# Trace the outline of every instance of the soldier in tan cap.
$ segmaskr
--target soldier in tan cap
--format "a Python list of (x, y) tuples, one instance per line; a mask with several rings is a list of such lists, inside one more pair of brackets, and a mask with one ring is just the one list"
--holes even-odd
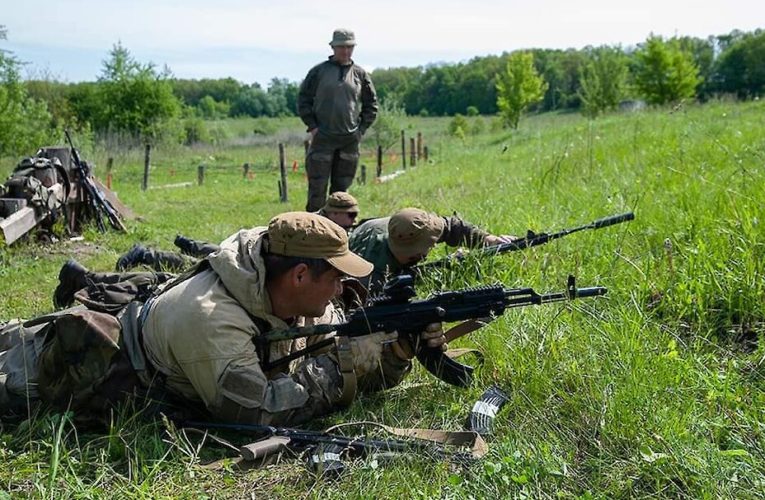
[[(149, 375), (184, 406), (199, 409), (218, 421), (286, 425), (303, 422), (350, 403), (358, 390), (377, 390), (396, 385), (411, 368), (412, 348), (405, 339), (398, 340), (396, 334), (375, 333), (350, 339), (343, 336), (332, 346), (265, 371), (262, 364), (265, 359), (276, 360), (306, 346), (306, 339), (273, 342), (264, 346), (256, 338), (273, 329), (340, 322), (342, 313), (330, 303), (339, 293), (343, 276), (364, 277), (372, 271), (372, 265), (349, 250), (347, 233), (339, 226), (318, 214), (293, 211), (273, 218), (268, 226), (240, 231), (221, 243), (221, 248), (193, 270), (157, 292), (143, 305), (133, 302), (120, 316), (120, 321), (109, 315), (96, 316), (99, 341), (89, 350), (90, 342), (78, 342), (77, 352), (62, 358), (55, 350), (47, 350), (35, 335), (26, 335), (10, 355), (0, 354), (0, 411), (41, 395), (49, 403), (73, 404), (74, 412), (97, 409), (127, 392), (146, 390)], [(440, 323), (429, 325), (420, 338), (433, 348), (445, 343)], [(73, 309), (56, 314), (89, 322), (94, 311), (85, 311), (86, 316), (69, 314)], [(43, 330), (46, 345), (56, 345), (58, 339), (48, 330)], [(117, 343), (127, 354), (109, 359)], [(308, 345), (333, 335), (308, 337)], [(63, 360), (70, 359), (85, 366), (69, 367)], [(0, 341), (9, 338), (0, 329)], [(106, 369), (114, 377), (101, 376)], [(121, 362), (116, 370), (114, 358)]]
[(340, 226), (348, 232), (352, 229), (359, 212), (359, 206), (357, 201), (353, 196), (346, 192), (338, 191), (329, 196), (324, 206), (319, 210), (319, 214), (328, 218)]
[(346, 29), (336, 29), (330, 43), (333, 53), (328, 60), (312, 68), (300, 86), (298, 98), (298, 113), (311, 136), (311, 143), (306, 160), (306, 167), (309, 183), (309, 189), (306, 210), (312, 212), (319, 210), (325, 203), (328, 186), (330, 194), (339, 191), (347, 191), (355, 176), (359, 155), (359, 144), (362, 137), (375, 120), (378, 108), (375, 89), (367, 72), (351, 60), (356, 43), (354, 32)]
[(388, 275), (395, 275), (407, 267), (424, 260), (431, 249), (438, 243), (443, 242), (450, 246), (464, 245), (469, 247), (488, 246), (511, 241), (515, 237), (507, 235), (498, 236), (490, 234), (456, 216), (444, 217), (415, 208), (406, 208), (389, 217), (368, 220), (354, 229), (350, 239), (351, 250), (374, 264), (374, 269), (370, 276), (362, 281), (373, 294), (380, 291)]

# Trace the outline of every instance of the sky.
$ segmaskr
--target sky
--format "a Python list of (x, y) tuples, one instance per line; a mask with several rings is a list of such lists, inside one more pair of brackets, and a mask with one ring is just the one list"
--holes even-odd
[(629, 2), (617, 0), (438, 0), (354, 2), (310, 0), (0, 0), (0, 24), (7, 28), (7, 40), (0, 40), (0, 49), (9, 50), (26, 63), (24, 73), (27, 78), (47, 77), (69, 82), (96, 80), (112, 46), (120, 41), (141, 64), (151, 62), (160, 67), (167, 65), (177, 78), (234, 78), (245, 83), (267, 84), (274, 76), (299, 82), (310, 68), (331, 54), (328, 44), (335, 27), (354, 29), (358, 44), (354, 54), (354, 61), (367, 69), (464, 61), (474, 57), (526, 48), (578, 48), (607, 44), (636, 45), (652, 33), (663, 36), (686, 35), (702, 37), (727, 33), (735, 29), (747, 31), (765, 27), (765, 0), (729, 0), (723, 3), (700, 0), (640, 0)]

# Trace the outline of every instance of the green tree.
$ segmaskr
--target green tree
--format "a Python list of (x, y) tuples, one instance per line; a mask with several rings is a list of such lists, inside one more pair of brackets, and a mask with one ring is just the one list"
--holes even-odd
[[(21, 63), (8, 51), (0, 48), (0, 155), (12, 155), (31, 154), (39, 147), (52, 140), (57, 134), (51, 122), (51, 117), (44, 102), (30, 98), (20, 76)], [(4, 26), (0, 25), (0, 40), (6, 39), (6, 31)]]
[(753, 33), (741, 34), (736, 41), (730, 44), (718, 59), (715, 70), (715, 90), (727, 93), (735, 93), (740, 98), (749, 98), (762, 95), (765, 91), (765, 31), (758, 30)]
[(635, 83), (647, 102), (660, 105), (671, 103), (695, 96), (697, 87), (701, 82), (699, 75), (699, 70), (693, 60), (693, 54), (683, 51), (677, 39), (672, 39), (666, 42), (659, 36), (651, 35), (636, 54), (636, 66)]
[(384, 151), (388, 149), (398, 142), (400, 136), (400, 132), (403, 127), (403, 120), (406, 116), (403, 107), (395, 100), (390, 97), (381, 102), (376, 120), (372, 125), (367, 135), (372, 138), (375, 144), (382, 147)]
[(582, 66), (581, 70), (579, 95), (582, 103), (582, 110), (585, 115), (592, 117), (617, 107), (622, 98), (628, 73), (628, 69), (624, 55), (620, 48), (602, 46), (591, 51), (588, 61)]
[(121, 43), (116, 43), (109, 54), (109, 58), (103, 62), (102, 74), (99, 79), (98, 96), (100, 111), (94, 121), (95, 129), (100, 132), (110, 130), (121, 131), (145, 137), (159, 138), (168, 122), (178, 117), (181, 111), (181, 101), (174, 95), (169, 79), (170, 73), (167, 68), (159, 72), (152, 63), (142, 64), (136, 61)]
[(547, 84), (539, 75), (534, 67), (533, 55), (528, 52), (514, 52), (508, 59), (506, 69), (498, 76), (496, 84), (497, 96), (497, 105), (503, 118), (505, 125), (517, 130), (521, 115), (528, 106), (542, 99), (547, 89)]

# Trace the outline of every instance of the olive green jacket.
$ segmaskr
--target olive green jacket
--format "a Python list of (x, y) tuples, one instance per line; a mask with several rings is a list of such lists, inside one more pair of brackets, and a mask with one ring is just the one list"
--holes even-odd
[(298, 114), (309, 130), (316, 128), (326, 136), (346, 136), (354, 134), (363, 135), (372, 124), (377, 116), (378, 106), (376, 92), (368, 73), (362, 68), (351, 61), (349, 65), (340, 65), (331, 58), (321, 63), (311, 69), (300, 86), (298, 98)]
[[(374, 270), (369, 276), (361, 280), (373, 295), (378, 293), (382, 288), (388, 276), (392, 276), (400, 273), (403, 267), (392, 254), (388, 245), (388, 224), (391, 217), (385, 217), (367, 220), (352, 230), (349, 241), (350, 249), (374, 265)], [(482, 246), (488, 233), (456, 216), (443, 217), (446, 226), (438, 242), (454, 247), (464, 245), (470, 247)]]

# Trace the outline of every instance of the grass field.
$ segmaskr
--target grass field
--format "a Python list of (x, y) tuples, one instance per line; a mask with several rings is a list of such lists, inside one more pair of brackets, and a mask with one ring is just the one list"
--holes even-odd
[[(364, 149), (369, 181), (350, 190), (362, 204), (362, 217), (387, 214), (411, 204), (446, 215), (454, 212), (495, 233), (555, 230), (634, 209), (637, 220), (606, 229), (580, 233), (534, 249), (468, 265), (428, 281), (422, 291), (502, 281), (506, 286), (533, 286), (538, 292), (563, 289), (568, 274), (576, 274), (580, 286), (601, 285), (610, 288), (607, 297), (513, 311), (458, 344), (482, 349), (486, 356), (475, 386), (465, 391), (440, 383), (420, 367), (398, 388), (357, 400), (351, 408), (315, 423), (316, 430), (343, 421), (374, 420), (397, 426), (460, 429), (475, 399), (493, 382), (505, 389), (512, 399), (500, 413), (488, 458), (470, 468), (462, 468), (424, 456), (383, 465), (360, 461), (337, 483), (316, 479), (295, 459), (251, 471), (206, 469), (199, 464), (228, 454), (223, 448), (204, 447), (201, 451), (177, 434), (165, 435), (161, 423), (146, 423), (118, 414), (110, 431), (95, 435), (77, 431), (66, 416), (40, 415), (21, 425), (3, 427), (0, 448), (0, 485), (14, 497), (254, 498), (259, 497), (384, 498), (614, 497), (761, 498), (765, 491), (765, 270), (765, 103), (718, 103), (605, 117), (591, 123), (576, 115), (545, 115), (526, 119), (518, 132), (487, 132), (460, 140), (446, 136), (447, 119), (411, 119), (407, 133), (424, 132), (431, 160), (384, 184), (371, 183), (374, 162), (371, 148)], [(289, 174), (290, 203), (278, 204), (276, 142), (243, 138), (236, 147), (155, 151), (152, 186), (195, 180), (198, 163), (208, 165), (204, 186), (141, 191), (142, 152), (87, 151), (101, 166), (108, 155), (115, 156), (114, 185), (121, 199), (143, 217), (125, 235), (87, 231), (86, 241), (43, 247), (25, 243), (0, 251), (0, 320), (49, 312), (58, 269), (70, 255), (96, 270), (112, 269), (118, 255), (137, 241), (170, 250), (176, 233), (218, 241), (240, 228), (263, 224), (280, 211), (303, 208), (306, 194), (299, 121), (285, 119), (274, 126), (273, 138), (289, 139), (286, 156), (300, 166)], [(252, 163), (253, 179), (242, 180), (241, 164)], [(385, 174), (401, 161), (387, 154)], [(227, 435), (241, 445), (246, 437)]]

